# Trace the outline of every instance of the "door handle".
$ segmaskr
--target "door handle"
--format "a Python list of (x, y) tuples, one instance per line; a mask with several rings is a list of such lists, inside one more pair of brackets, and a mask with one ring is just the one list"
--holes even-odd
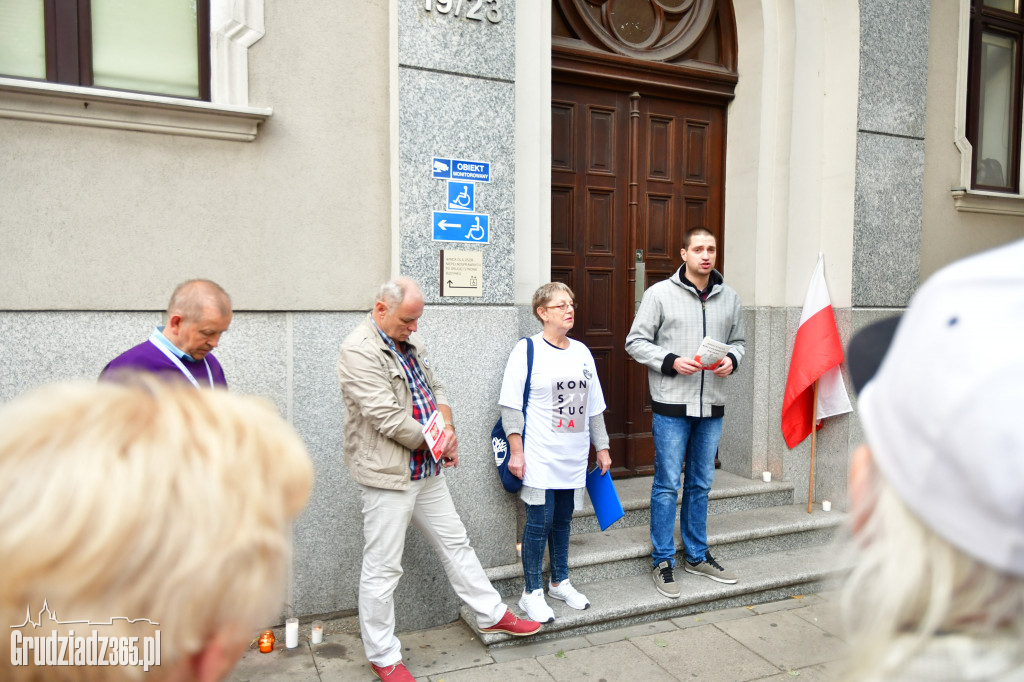
[(644, 260), (643, 252), (640, 248), (635, 251), (635, 276), (634, 299), (635, 306), (634, 313), (638, 310), (645, 290), (646, 274), (646, 266)]

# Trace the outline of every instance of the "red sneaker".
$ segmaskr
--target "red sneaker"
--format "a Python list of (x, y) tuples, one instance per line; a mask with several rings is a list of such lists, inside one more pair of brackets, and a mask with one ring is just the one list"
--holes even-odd
[(399, 662), (389, 666), (378, 666), (371, 663), (371, 667), (374, 673), (382, 680), (386, 682), (415, 682), (415, 679), (400, 660)]
[(539, 622), (528, 620), (518, 618), (511, 610), (506, 610), (505, 614), (495, 625), (481, 629), (481, 632), (488, 633), (496, 633), (500, 632), (510, 634), (516, 636), (527, 636), (535, 634), (542, 628)]

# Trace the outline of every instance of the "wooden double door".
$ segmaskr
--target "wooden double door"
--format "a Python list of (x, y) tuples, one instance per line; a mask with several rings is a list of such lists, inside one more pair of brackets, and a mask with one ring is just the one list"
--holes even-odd
[(565, 282), (575, 291), (579, 305), (572, 336), (587, 345), (594, 355), (608, 408), (605, 417), (611, 440), (613, 474), (623, 476), (652, 473), (654, 460), (646, 369), (627, 355), (623, 346), (643, 289), (671, 275), (679, 266), (683, 232), (694, 225), (708, 227), (718, 238), (718, 268), (722, 268), (725, 125), (725, 106), (679, 100), (555, 81), (552, 92), (551, 263), (552, 280)]

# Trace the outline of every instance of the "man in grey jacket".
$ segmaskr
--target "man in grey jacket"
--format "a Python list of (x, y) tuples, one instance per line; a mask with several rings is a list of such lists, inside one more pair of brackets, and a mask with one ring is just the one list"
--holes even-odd
[[(708, 497), (715, 471), (714, 461), (722, 429), (725, 378), (736, 370), (745, 348), (740, 299), (734, 290), (724, 284), (722, 276), (714, 267), (717, 253), (716, 239), (709, 230), (696, 226), (683, 235), (682, 266), (669, 278), (647, 289), (626, 340), (626, 350), (635, 360), (647, 366), (653, 411), (652, 433), (655, 447), (655, 473), (651, 494), (650, 517), (653, 577), (657, 590), (666, 597), (678, 598), (680, 593), (674, 574), (676, 548), (674, 543), (675, 509), (682, 477), (683, 497), (679, 515), (686, 572), (730, 584), (738, 581), (734, 573), (725, 569), (708, 551), (706, 526)], [(707, 367), (695, 357), (705, 336), (730, 346), (728, 353), (717, 366)]]
[[(344, 458), (351, 474), (363, 493), (364, 547), (359, 592), (359, 620), (365, 652), (377, 677), (394, 682), (410, 682), (414, 679), (402, 663), (401, 644), (394, 634), (395, 622), (393, 595), (402, 574), (401, 562), (408, 523), (414, 524), (440, 554), (449, 580), (457, 595), (476, 613), (478, 627), (484, 632), (502, 632), (519, 636), (534, 634), (541, 624), (518, 618), (506, 608), (487, 578), (452, 502), (442, 471), (458, 465), (457, 441), (451, 412), (443, 386), (433, 372), (422, 341), (415, 332), (424, 308), (423, 294), (413, 280), (402, 278), (383, 284), (372, 312), (343, 342), (337, 367), (346, 409)], [(422, 429), (437, 411), (444, 419), (445, 442), (439, 459), (432, 457)]]

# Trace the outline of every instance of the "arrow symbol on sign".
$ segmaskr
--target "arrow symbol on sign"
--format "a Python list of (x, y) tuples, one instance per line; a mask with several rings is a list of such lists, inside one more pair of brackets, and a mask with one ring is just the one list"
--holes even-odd
[(461, 227), (461, 224), (455, 223), (449, 223), (443, 219), (437, 224), (442, 230), (446, 230), (449, 227)]

